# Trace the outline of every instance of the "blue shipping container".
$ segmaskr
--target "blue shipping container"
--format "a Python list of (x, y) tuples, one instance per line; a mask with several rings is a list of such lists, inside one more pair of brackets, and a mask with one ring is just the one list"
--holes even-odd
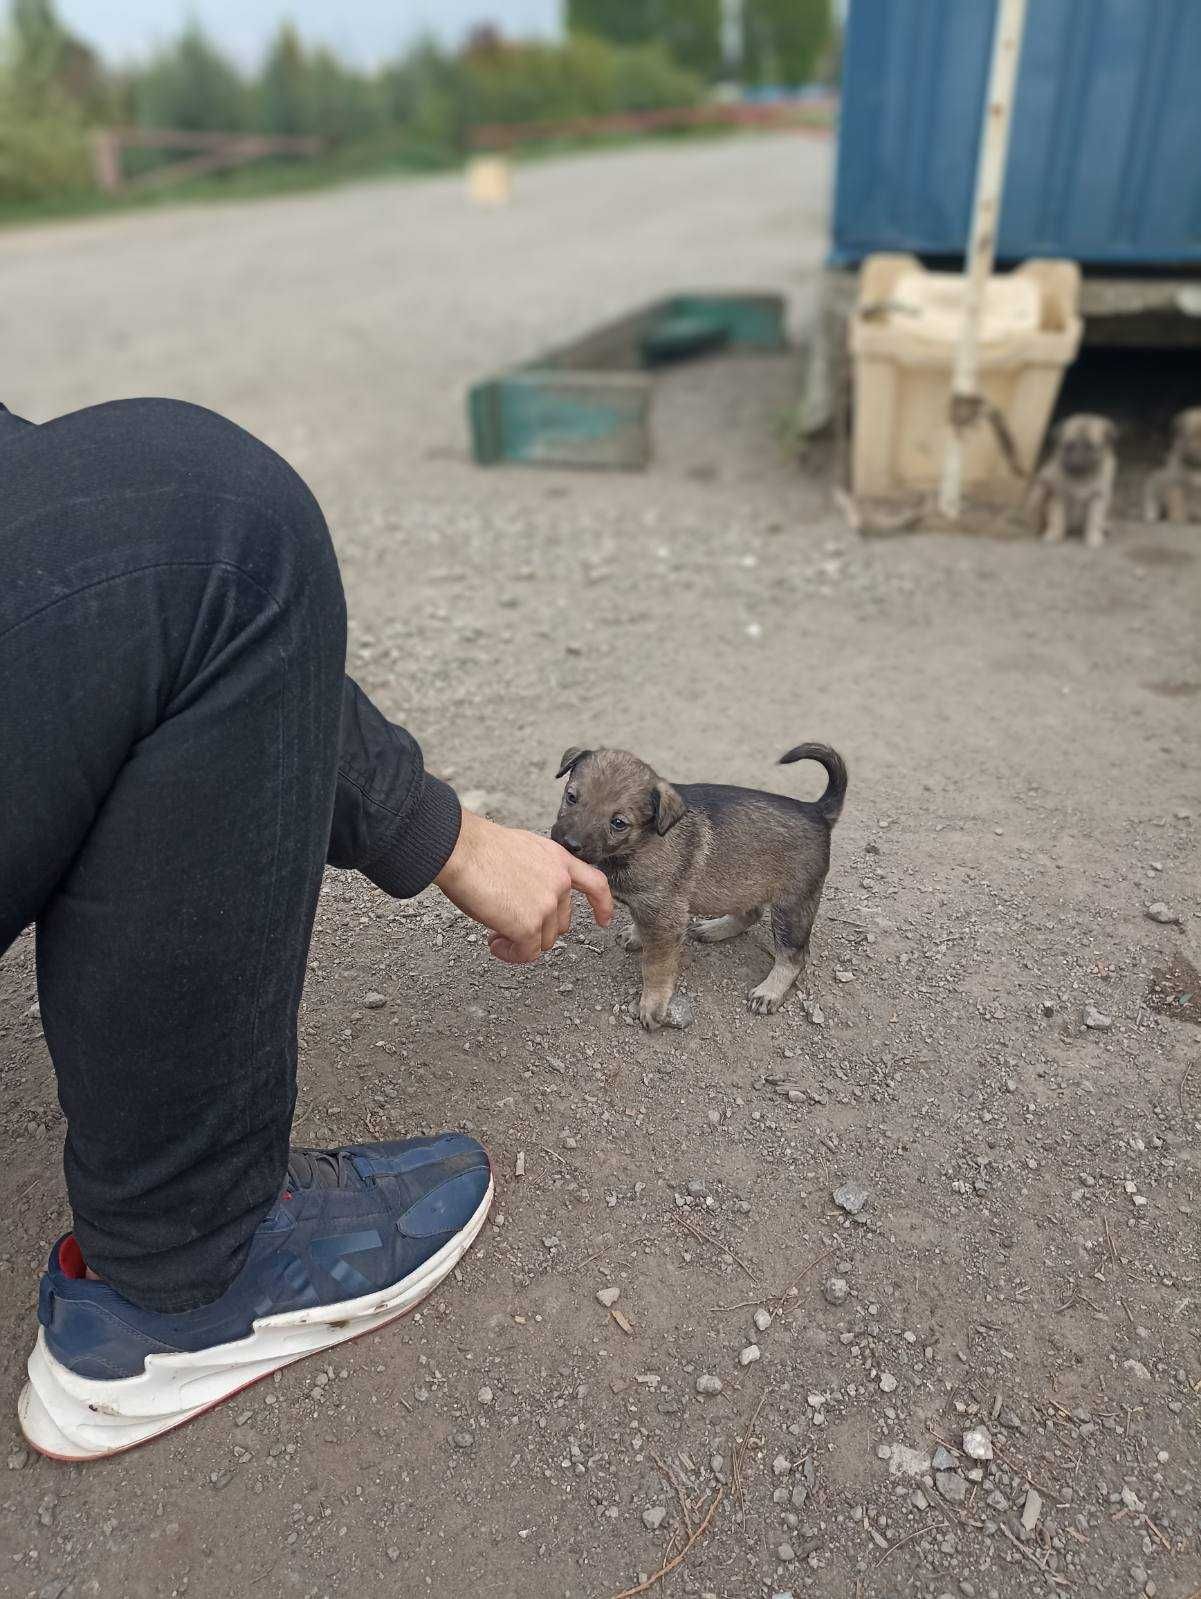
[[(1003, 262), (1034, 256), (1067, 256), (1087, 265), (1118, 267), (1201, 265), (1201, 0), (1030, 0), (1019, 70), (998, 245)], [(966, 244), (996, 0), (851, 0), (845, 40), (832, 265), (853, 265), (871, 252), (901, 250), (928, 256), (961, 256)]]

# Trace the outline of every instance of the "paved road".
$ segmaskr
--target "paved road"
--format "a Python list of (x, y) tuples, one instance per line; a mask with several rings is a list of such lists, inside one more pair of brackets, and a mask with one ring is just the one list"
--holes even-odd
[(174, 394), (224, 411), (296, 458), (298, 448), (319, 486), (378, 450), (397, 473), (417, 471), (429, 450), (459, 451), (464, 443), (462, 396), (471, 380), (658, 294), (695, 284), (795, 291), (821, 255), (829, 146), (813, 137), (767, 136), (705, 144), (662, 145), (524, 166), (517, 173), (514, 203), (502, 211), (475, 209), (458, 175), (408, 182), (377, 182), (308, 197), (248, 205), (190, 208), (0, 235), (0, 383), (10, 407), (40, 419), (107, 398), (150, 393)]

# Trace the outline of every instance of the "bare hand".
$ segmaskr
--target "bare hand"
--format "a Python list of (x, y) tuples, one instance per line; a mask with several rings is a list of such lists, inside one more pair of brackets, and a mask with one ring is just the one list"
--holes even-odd
[(488, 928), (491, 954), (513, 965), (534, 961), (571, 927), (571, 890), (578, 889), (588, 898), (597, 924), (606, 927), (613, 918), (613, 899), (602, 872), (576, 859), (551, 839), (523, 830), (502, 827), (464, 810), (459, 840), (435, 884), (466, 915)]

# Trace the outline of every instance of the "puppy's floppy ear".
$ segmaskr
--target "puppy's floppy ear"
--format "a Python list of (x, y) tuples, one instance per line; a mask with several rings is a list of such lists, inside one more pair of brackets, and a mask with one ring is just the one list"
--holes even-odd
[(556, 773), (556, 778), (560, 778), (572, 771), (577, 764), (587, 756), (593, 753), (590, 749), (572, 746), (566, 749), (563, 753), (558, 771)]
[(684, 815), (686, 807), (680, 795), (669, 783), (661, 780), (650, 790), (650, 799), (651, 809), (657, 833), (664, 836)]

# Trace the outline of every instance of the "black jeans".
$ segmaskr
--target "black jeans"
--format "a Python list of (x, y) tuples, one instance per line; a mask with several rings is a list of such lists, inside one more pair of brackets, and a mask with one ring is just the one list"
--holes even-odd
[(237, 427), (198, 407), (153, 400), (103, 405), (33, 428), (0, 411), (0, 953), (34, 921), (42, 1020), (67, 1124), (65, 1168), (76, 1233), (89, 1266), (143, 1308), (179, 1310), (215, 1299), (229, 1283), (284, 1178), (295, 1095), (296, 1019), (323, 865), (359, 866), (393, 894), (415, 894), (436, 875), (456, 840), (460, 815), (452, 792), (424, 774), (419, 749), (344, 678), (345, 606), (337, 563), (319, 505), (286, 463)]

